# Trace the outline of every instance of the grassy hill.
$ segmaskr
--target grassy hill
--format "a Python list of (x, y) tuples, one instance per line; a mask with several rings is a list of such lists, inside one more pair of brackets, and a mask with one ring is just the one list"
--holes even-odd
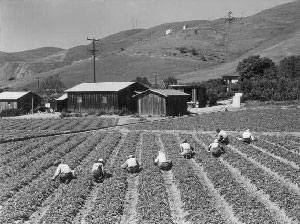
[[(257, 54), (268, 57), (276, 62), (287, 56), (294, 54), (300, 54), (300, 22), (300, 0), (269, 9), (245, 18), (235, 18), (231, 24), (225, 23), (225, 17), (212, 21), (205, 20), (187, 21), (164, 24), (148, 29), (137, 29), (124, 31), (101, 39), (96, 46), (99, 51), (97, 55), (96, 81), (130, 81), (138, 75), (148, 77), (152, 82), (155, 75), (161, 80), (168, 76), (176, 76), (181, 83), (186, 82), (201, 81), (234, 73), (238, 62), (251, 55)], [(11, 76), (15, 75), (16, 79), (5, 83), (0, 87), (7, 86), (13, 89), (28, 88), (36, 88), (36, 76), (43, 78), (55, 74), (59, 74), (68, 88), (83, 81), (92, 83), (93, 77), (91, 54), (87, 49), (91, 49), (91, 45), (83, 45), (66, 50), (58, 49), (50, 54), (37, 54), (35, 62), (32, 54), (12, 54), (13, 58), (7, 58), (15, 63), (14, 60), (21, 59), (23, 67), (28, 67), (28, 63), (41, 63), (38, 67), (46, 63), (53, 63), (53, 67), (45, 65), (46, 69), (37, 69), (20, 76), (20, 67), (17, 73), (10, 72)], [(2, 66), (0, 70), (0, 79), (7, 76), (7, 69)], [(226, 53), (228, 29), (229, 35), (228, 55)], [(172, 29), (171, 34), (165, 35), (166, 29)], [(185, 24), (187, 29), (183, 30)]]

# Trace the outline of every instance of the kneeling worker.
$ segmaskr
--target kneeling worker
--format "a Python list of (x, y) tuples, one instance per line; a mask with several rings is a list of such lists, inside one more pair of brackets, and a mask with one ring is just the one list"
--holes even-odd
[(121, 166), (121, 168), (125, 169), (130, 173), (135, 173), (139, 172), (140, 168), (139, 163), (135, 157), (134, 155), (129, 155), (125, 163)]
[(93, 165), (92, 170), (92, 174), (94, 181), (98, 183), (102, 181), (103, 180), (105, 176), (104, 167), (104, 160), (102, 159), (98, 159)]
[(223, 145), (220, 145), (217, 139), (215, 139), (214, 142), (209, 145), (207, 151), (213, 153), (211, 154), (215, 157), (220, 157), (224, 152), (225, 154), (225, 149), (221, 146)]
[(169, 170), (172, 168), (172, 161), (166, 159), (165, 153), (161, 151), (159, 151), (158, 154), (157, 158), (154, 160), (154, 164), (157, 165), (158, 165), (158, 167), (162, 170), (168, 171)]
[(219, 134), (217, 134), (217, 138), (218, 142), (223, 144), (228, 145), (229, 143), (229, 141), (227, 133), (223, 130), (218, 129), (215, 131)]
[(181, 144), (180, 145), (181, 152), (180, 154), (186, 158), (190, 159), (191, 158), (195, 155), (194, 149), (188, 142), (187, 144), (187, 140), (183, 140)]
[(247, 129), (242, 135), (242, 139), (244, 143), (250, 144), (251, 142), (252, 140), (253, 142), (254, 138), (249, 129)]
[(59, 176), (60, 176), (60, 182), (62, 183), (66, 183), (66, 184), (70, 182), (71, 180), (75, 178), (74, 171), (73, 169), (72, 171), (68, 165), (63, 163), (60, 161), (56, 162), (55, 161), (55, 165), (59, 164), (57, 168), (55, 173), (51, 179), (54, 180)]

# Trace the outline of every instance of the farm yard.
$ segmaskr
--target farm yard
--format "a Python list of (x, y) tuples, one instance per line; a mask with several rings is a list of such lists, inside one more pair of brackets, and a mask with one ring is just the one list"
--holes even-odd
[[(122, 223), (277, 223), (300, 223), (300, 109), (270, 109), (266, 110), (248, 110), (232, 112), (223, 112), (183, 117), (97, 130), (95, 129), (116, 125), (118, 121), (86, 118), (65, 120), (34, 120), (30, 122), (25, 120), (0, 120), (1, 132), (0, 157), (0, 223)], [(230, 143), (226, 148), (226, 153), (219, 159), (213, 158), (205, 149), (214, 140), (216, 127), (228, 131)], [(72, 180), (68, 185), (60, 184), (58, 180), (50, 181), (55, 169), (54, 162), (60, 158), (67, 162), (75, 171), (77, 178)], [(111, 175), (102, 183), (93, 183), (90, 172), (93, 163), (102, 156), (106, 162), (105, 170)], [(129, 175), (120, 168), (129, 154), (135, 154), (142, 166), (142, 171), (137, 175)], [(174, 165), (171, 171), (161, 171), (152, 164), (158, 150), (163, 150)], [(187, 139), (196, 150), (195, 159), (186, 160), (181, 157), (179, 145), (182, 139)], [(237, 138), (245, 128), (249, 128), (258, 140), (249, 145), (242, 144)], [(72, 133), (71, 130), (83, 131), (79, 133)], [(27, 139), (19, 139), (25, 135)]]

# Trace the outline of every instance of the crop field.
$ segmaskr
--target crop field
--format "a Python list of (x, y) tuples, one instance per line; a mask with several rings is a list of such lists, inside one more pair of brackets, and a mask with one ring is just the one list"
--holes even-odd
[[(300, 223), (300, 143), (299, 120), (294, 120), (292, 127), (284, 127), (282, 123), (277, 127), (273, 124), (282, 120), (282, 115), (277, 111), (270, 112), (266, 110), (258, 117), (256, 113), (247, 112), (250, 118), (257, 118), (250, 128), (259, 139), (247, 146), (236, 139), (245, 125), (240, 118), (246, 112), (241, 110), (242, 115), (234, 117), (232, 112), (181, 118), (165, 121), (148, 123), (77, 133), (71, 133), (0, 143), (0, 223), (72, 223), (76, 224), (111, 223), (224, 223)], [(215, 137), (215, 122), (225, 120), (231, 118), (232, 128), (228, 128), (230, 144), (226, 148), (226, 153), (219, 158), (214, 158), (205, 150)], [(50, 179), (56, 168), (53, 164), (59, 158), (65, 160), (75, 172), (77, 177), (66, 185)], [(106, 162), (105, 170), (111, 175), (102, 183), (93, 183), (90, 172), (93, 162), (102, 156)], [(131, 176), (120, 168), (129, 154), (134, 154), (141, 163), (142, 171)], [(161, 171), (152, 164), (158, 150), (163, 150), (174, 165), (171, 171)], [(196, 150), (196, 156), (189, 160), (181, 158), (179, 145), (182, 139), (187, 139)], [(274, 121), (267, 130), (265, 126), (268, 116), (273, 116)], [(295, 110), (285, 112), (295, 114)], [(225, 121), (221, 125), (227, 125)]]

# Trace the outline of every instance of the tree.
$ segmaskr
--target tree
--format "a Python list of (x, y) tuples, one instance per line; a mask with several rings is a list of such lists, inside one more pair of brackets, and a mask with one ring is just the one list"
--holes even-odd
[(290, 56), (283, 59), (279, 62), (278, 70), (281, 77), (283, 76), (289, 78), (299, 78), (300, 76), (300, 55), (296, 55), (298, 56), (292, 55), (294, 56)]
[(45, 101), (49, 101), (49, 99), (56, 96), (57, 95), (61, 95), (64, 91), (66, 89), (64, 84), (61, 79), (59, 75), (57, 74), (58, 75), (51, 76), (46, 78), (41, 84), (40, 92), (44, 97), (47, 100)]
[(163, 82), (165, 86), (166, 89), (168, 89), (170, 85), (174, 85), (179, 83), (178, 82), (177, 79), (172, 76), (169, 76), (169, 77), (163, 80)]
[(134, 82), (137, 82), (144, 85), (148, 87), (151, 87), (152, 84), (150, 83), (146, 77), (143, 77), (137, 76), (135, 80), (131, 80)]

